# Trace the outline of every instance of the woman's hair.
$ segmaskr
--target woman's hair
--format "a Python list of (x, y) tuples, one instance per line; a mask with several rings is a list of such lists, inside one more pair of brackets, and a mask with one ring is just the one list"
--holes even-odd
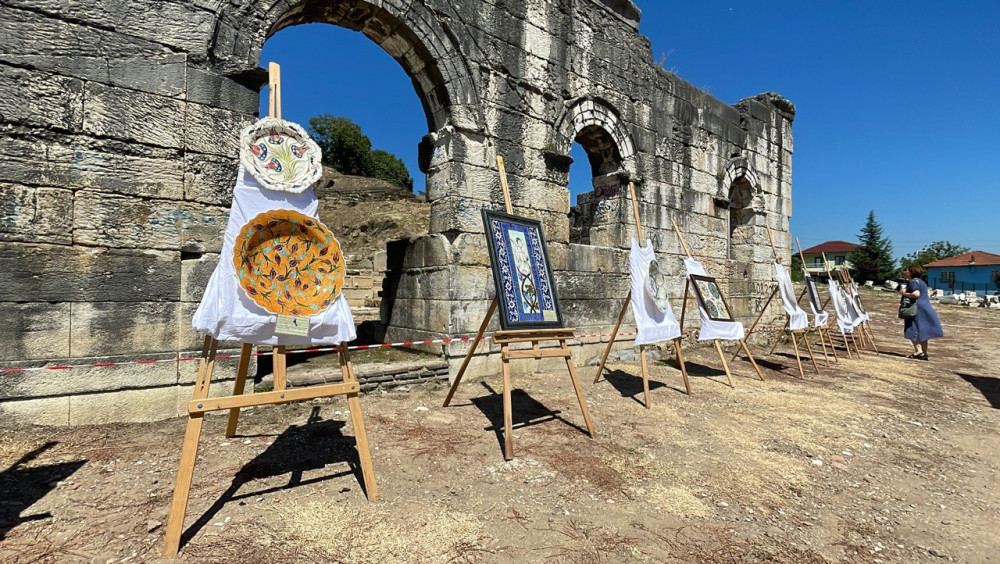
[(910, 274), (912, 278), (923, 278), (926, 274), (926, 270), (922, 267), (918, 265), (912, 265), (907, 267), (906, 271)]

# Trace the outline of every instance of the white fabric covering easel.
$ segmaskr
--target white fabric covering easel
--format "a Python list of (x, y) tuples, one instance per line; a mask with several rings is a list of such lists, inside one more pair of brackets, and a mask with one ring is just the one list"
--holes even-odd
[(659, 343), (673, 340), (681, 337), (680, 326), (669, 303), (666, 304), (666, 311), (661, 311), (646, 290), (649, 276), (649, 266), (656, 256), (651, 241), (647, 239), (645, 247), (641, 247), (636, 239), (632, 237), (629, 261), (631, 293), (630, 302), (636, 325), (636, 333), (635, 346)]
[(265, 189), (240, 165), (234, 195), (219, 262), (208, 283), (192, 322), (194, 330), (207, 334), (220, 341), (232, 341), (262, 345), (292, 345), (325, 344), (335, 345), (356, 339), (355, 325), (350, 308), (342, 293), (337, 296), (328, 308), (310, 317), (310, 328), (308, 337), (275, 334), (277, 316), (263, 309), (250, 299), (240, 287), (233, 263), (233, 255), (236, 238), (244, 225), (258, 215), (269, 210), (282, 209), (293, 210), (317, 219), (318, 202), (311, 187), (298, 194)]
[[(760, 380), (764, 382), (764, 378), (753, 356), (750, 351), (745, 338), (746, 332), (742, 323), (734, 321), (722, 321), (712, 320), (698, 297), (698, 292), (694, 291), (695, 298), (701, 321), (699, 340), (713, 340), (726, 374), (729, 385), (733, 386), (730, 370), (719, 340), (738, 340), (742, 348)], [(689, 288), (693, 283), (690, 277), (694, 275), (707, 276), (706, 272), (702, 265), (694, 258), (675, 221), (672, 218), (671, 223), (685, 253), (686, 257), (684, 261), (686, 271), (684, 296), (680, 323), (682, 330), (687, 307)]]
[(778, 285), (778, 293), (781, 300), (782, 306), (789, 318), (789, 329), (795, 331), (808, 329), (809, 325), (807, 313), (800, 307), (795, 297), (794, 291), (789, 273), (784, 268), (782, 264), (774, 262), (775, 276), (775, 280)]
[(595, 385), (600, 379), (609, 354), (614, 344), (627, 309), (631, 306), (636, 324), (636, 336), (635, 345), (639, 347), (641, 373), (643, 384), (644, 400), (646, 408), (650, 408), (649, 381), (645, 350), (645, 346), (670, 340), (674, 343), (677, 361), (683, 377), (686, 393), (691, 395), (691, 388), (680, 344), (682, 334), (680, 325), (677, 321), (668, 302), (665, 311), (661, 311), (647, 293), (647, 281), (649, 277), (649, 266), (656, 257), (651, 241), (647, 239), (645, 248), (640, 248), (638, 240), (643, 238), (641, 222), (634, 183), (630, 181), (629, 190), (638, 238), (631, 238), (631, 251), (629, 259), (630, 279), (630, 288), (598, 367), (594, 380)]

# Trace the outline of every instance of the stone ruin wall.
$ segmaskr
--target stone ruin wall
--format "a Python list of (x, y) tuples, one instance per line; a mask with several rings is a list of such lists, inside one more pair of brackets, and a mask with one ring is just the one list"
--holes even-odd
[[(321, 21), (361, 31), (395, 57), (411, 78), (425, 109), (429, 132), (420, 145), (421, 170), (426, 174), (431, 213), (429, 234), (391, 247), (387, 267), (391, 307), (382, 307), (388, 338), (421, 339), (474, 332), (493, 293), (479, 209), (503, 206), (494, 157), (506, 159), (515, 212), (543, 221), (567, 323), (590, 332), (610, 330), (627, 290), (627, 250), (632, 220), (624, 185), (636, 181), (643, 226), (682, 291), (681, 249), (669, 222), (676, 219), (696, 255), (728, 286), (730, 302), (747, 321), (769, 290), (771, 253), (763, 226), (771, 226), (779, 249), (789, 249), (793, 105), (773, 93), (757, 96), (730, 107), (653, 63), (649, 42), (638, 33), (639, 10), (629, 0), (371, 0), (5, 0), (0, 6), (0, 184), (3, 210), (0, 237), (3, 367), (127, 360), (140, 355), (168, 360), (202, 345), (189, 322), (218, 256), (236, 170), (238, 131), (254, 119), (265, 74), (258, 56), (267, 37), (286, 26)], [(192, 361), (149, 366), (0, 373), (0, 420), (61, 424), (160, 419), (183, 412), (195, 371)], [(598, 190), (571, 238), (567, 155), (574, 139), (587, 148)], [(499, 372), (498, 356), (478, 356), (474, 372)], [(601, 345), (594, 339), (576, 348), (578, 363), (594, 355)], [(445, 353), (454, 366), (465, 345), (449, 345)], [(216, 375), (232, 377), (235, 365), (221, 360)], [(547, 367), (526, 361), (514, 366), (521, 371)]]

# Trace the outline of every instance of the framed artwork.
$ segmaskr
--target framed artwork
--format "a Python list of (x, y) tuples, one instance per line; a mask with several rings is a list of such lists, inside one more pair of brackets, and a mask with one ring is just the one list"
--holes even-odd
[(867, 315), (867, 314), (863, 306), (859, 292), (856, 291), (854, 295), (854, 300), (857, 310), (863, 315)]
[(815, 280), (812, 276), (805, 276), (805, 282), (808, 298), (815, 312), (823, 311), (822, 304)]
[(715, 279), (707, 276), (696, 275), (692, 274), (690, 277), (692, 284), (700, 302), (704, 307), (710, 319), (716, 321), (735, 321), (733, 317), (730, 309), (721, 292)]
[(483, 209), (482, 212), (496, 291), (500, 312), (500, 321), (502, 329), (563, 328), (563, 319), (556, 294), (554, 281), (545, 241), (540, 222), (503, 213)]

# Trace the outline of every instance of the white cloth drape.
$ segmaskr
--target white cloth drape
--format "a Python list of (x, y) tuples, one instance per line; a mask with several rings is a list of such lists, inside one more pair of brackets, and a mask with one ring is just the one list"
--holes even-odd
[(808, 316), (804, 310), (799, 306), (795, 297), (794, 290), (791, 279), (788, 273), (780, 263), (774, 263), (775, 273), (775, 280), (778, 285), (778, 293), (781, 300), (782, 306), (789, 318), (789, 329), (796, 331), (809, 328)]
[[(829, 320), (829, 313), (824, 310), (817, 310), (811, 299), (807, 299), (811, 311), (814, 317), (814, 327), (818, 328), (826, 326)], [(807, 273), (806, 284), (808, 285), (810, 278)], [(817, 300), (818, 298), (818, 287), (817, 289)]]
[(647, 239), (645, 248), (641, 247), (636, 239), (632, 238), (629, 260), (631, 292), (630, 300), (637, 333), (635, 341), (636, 346), (669, 341), (680, 337), (682, 331), (671, 308), (668, 303), (666, 311), (661, 311), (647, 291), (647, 281), (649, 277), (649, 266), (656, 256), (651, 242)]
[(276, 209), (289, 209), (317, 219), (318, 202), (311, 187), (298, 194), (265, 190), (241, 165), (239, 171), (219, 262), (208, 283), (201, 302), (191, 322), (195, 330), (208, 334), (220, 341), (232, 341), (265, 345), (337, 344), (356, 339), (356, 333), (352, 314), (343, 294), (339, 294), (327, 309), (310, 317), (309, 337), (275, 335), (277, 316), (265, 310), (248, 298), (239, 286), (233, 263), (234, 244), (241, 228), (260, 213)]
[(858, 286), (853, 282), (847, 286), (847, 292), (851, 299), (850, 306), (856, 316), (859, 316), (865, 324), (870, 320), (870, 315), (862, 311), (856, 304), (861, 301), (858, 292)]
[[(699, 339), (701, 341), (718, 339), (723, 340), (740, 340), (745, 338), (745, 328), (741, 322), (716, 321), (710, 319), (696, 292), (692, 289), (697, 302), (701, 320)], [(706, 272), (701, 264), (693, 258), (686, 258), (684, 262), (687, 276), (696, 275), (707, 276)]]
[(850, 313), (853, 309), (848, 303), (838, 284), (835, 280), (831, 279), (829, 283), (829, 290), (832, 302), (836, 313), (838, 325), (842, 333), (851, 333), (859, 325), (864, 321), (861, 317)]

